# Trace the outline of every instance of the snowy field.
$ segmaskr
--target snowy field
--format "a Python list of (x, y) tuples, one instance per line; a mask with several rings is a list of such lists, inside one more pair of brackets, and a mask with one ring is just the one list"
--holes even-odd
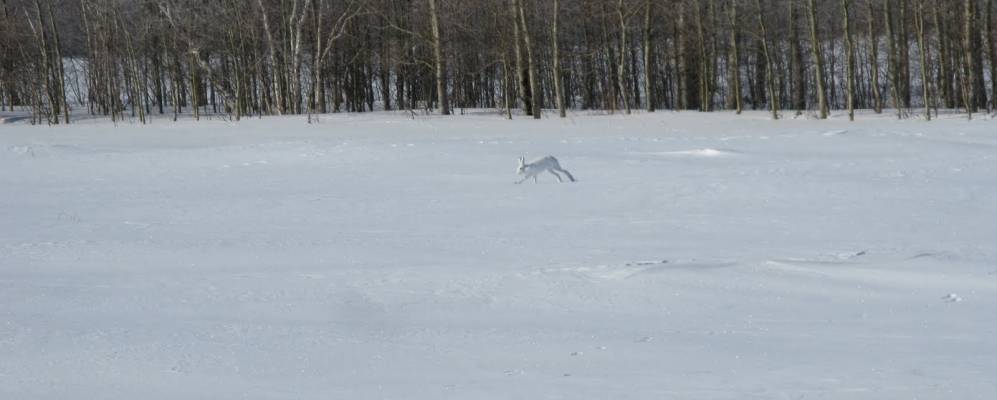
[[(0, 399), (997, 399), (997, 120), (945, 118), (931, 123), (864, 114), (853, 124), (844, 119), (771, 121), (761, 112), (744, 115), (660, 112), (627, 117), (577, 114), (566, 120), (505, 120), (490, 111), (447, 117), (383, 113), (323, 116), (321, 124), (308, 125), (301, 116), (228, 121), (157, 121), (148, 126), (89, 120), (67, 127), (36, 127), (20, 122), (0, 125)], [(552, 175), (516, 186), (516, 158), (554, 154), (579, 182), (558, 184)]]

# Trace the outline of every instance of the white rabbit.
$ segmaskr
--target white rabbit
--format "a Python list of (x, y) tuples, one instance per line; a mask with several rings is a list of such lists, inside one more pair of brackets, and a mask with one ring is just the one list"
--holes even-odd
[(517, 174), (524, 175), (524, 178), (515, 183), (519, 184), (532, 177), (535, 183), (537, 182), (537, 175), (543, 172), (547, 171), (556, 176), (559, 182), (563, 182), (562, 177), (556, 172), (561, 172), (565, 174), (571, 182), (575, 182), (574, 177), (566, 170), (561, 167), (557, 159), (552, 156), (547, 156), (528, 163), (525, 162), (525, 157), (520, 157), (518, 160)]

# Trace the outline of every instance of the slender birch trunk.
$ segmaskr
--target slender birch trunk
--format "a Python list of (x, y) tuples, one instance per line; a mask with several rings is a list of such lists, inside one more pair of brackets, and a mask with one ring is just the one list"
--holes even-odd
[(924, 0), (915, 0), (915, 27), (917, 36), (919, 55), (919, 62), (921, 66), (920, 71), (922, 86), (922, 95), (924, 106), (926, 120), (931, 121), (931, 115), (930, 107), (929, 84), (927, 70), (927, 59), (928, 45), (925, 38), (924, 19)]
[(818, 106), (820, 119), (827, 119), (829, 113), (825, 91), (826, 93), (824, 78), (824, 62), (821, 45), (818, 41), (817, 20), (815, 0), (808, 0), (808, 16), (810, 28), (810, 34), (813, 51), (813, 57), (815, 65), (815, 83), (817, 88)]
[(894, 27), (893, 10), (892, 6), (893, 0), (885, 0), (884, 19), (886, 30), (886, 34), (888, 45), (888, 55), (887, 60), (890, 85), (890, 91), (893, 105), (896, 109), (898, 119), (903, 119), (903, 108), (900, 98), (900, 86), (899, 69), (897, 57), (897, 45), (894, 32)]
[(873, 1), (867, 1), (868, 21), (869, 61), (869, 65), (871, 74), (871, 90), (873, 98), (873, 107), (876, 114), (881, 114), (883, 106), (882, 97), (880, 89), (880, 81), (879, 48), (879, 39), (875, 32), (875, 21), (873, 5)]
[(53, 38), (53, 48), (55, 60), (53, 67), (56, 75), (56, 82), (58, 86), (57, 101), (59, 101), (64, 118), (66, 124), (70, 123), (69, 107), (67, 101), (65, 77), (65, 70), (64, 63), (61, 51), (61, 42), (59, 33), (55, 19), (52, 2), (47, 3), (48, 18)]
[(631, 109), (627, 87), (626, 65), (627, 65), (626, 59), (628, 44), (627, 32), (628, 28), (626, 21), (626, 17), (624, 9), (623, 0), (618, 0), (616, 10), (617, 15), (620, 28), (620, 50), (618, 66), (618, 80), (619, 92), (621, 96), (626, 114), (631, 114)]
[(676, 77), (677, 95), (678, 99), (677, 104), (677, 110), (689, 109), (689, 91), (687, 77), (688, 62), (686, 56), (687, 46), (685, 34), (686, 26), (684, 0), (679, 0), (676, 6), (677, 19), (675, 29), (675, 49), (676, 69), (675, 73)]
[(561, 68), (559, 50), (558, 19), (559, 21), (559, 0), (553, 0), (553, 9), (552, 38), (553, 78), (556, 103), (559, 113), (559, 117), (566, 118), (566, 113), (561, 76)]
[(771, 110), (773, 119), (777, 120), (779, 117), (779, 95), (776, 91), (774, 82), (773, 73), (774, 64), (769, 50), (767, 28), (764, 19), (764, 12), (761, 4), (761, 0), (755, 0), (757, 11), (757, 19), (761, 36), (762, 52), (765, 59), (765, 82), (769, 99), (769, 106)]
[(271, 80), (272, 78), (271, 86), (273, 102), (277, 103), (276, 111), (278, 115), (282, 115), (286, 112), (285, 105), (285, 100), (282, 92), (281, 87), (278, 83), (280, 79), (276, 57), (278, 47), (273, 37), (269, 19), (263, 0), (256, 0), (262, 15), (263, 26), (267, 42), (267, 46), (269, 50), (268, 55), (270, 64)]
[(974, 83), (974, 69), (972, 41), (973, 29), (974, 9), (973, 4), (974, 0), (964, 0), (963, 15), (963, 47), (964, 57), (963, 59), (964, 65), (963, 69), (965, 74), (963, 81), (963, 97), (968, 119), (972, 119), (972, 114), (976, 111)]
[(728, 17), (730, 36), (730, 50), (729, 71), (730, 75), (729, 79), (731, 88), (731, 99), (729, 107), (735, 109), (737, 115), (742, 114), (742, 106), (741, 91), (739, 55), (738, 38), (737, 9), (738, 0), (730, 0), (728, 6)]
[(710, 106), (709, 85), (708, 81), (709, 77), (709, 66), (708, 68), (709, 59), (708, 48), (705, 36), (705, 24), (702, 12), (702, 5), (700, 0), (694, 0), (693, 7), (695, 8), (696, 24), (696, 32), (699, 50), (699, 77), (698, 81), (700, 102), (700, 111), (710, 111)]
[(520, 21), (526, 54), (527, 66), (529, 77), (529, 83), (532, 99), (532, 113), (534, 119), (541, 119), (541, 102), (537, 79), (537, 71), (532, 52), (532, 47), (527, 23), (524, 2), (527, 0), (518, 0)]
[(435, 76), (438, 101), (440, 105), (442, 115), (449, 115), (451, 114), (445, 80), (446, 78), (441, 37), (439, 23), (439, 18), (436, 0), (428, 0), (430, 13)]
[(528, 115), (532, 115), (533, 110), (531, 96), (528, 85), (528, 73), (524, 64), (521, 47), (522, 41), (520, 32), (519, 9), (518, 0), (511, 0), (510, 4), (512, 17), (514, 46), (513, 47), (515, 61), (516, 79), (516, 86), (518, 89), (518, 97), (522, 100), (524, 112)]
[(791, 95), (794, 108), (797, 116), (802, 115), (804, 109), (806, 109), (806, 99), (805, 72), (802, 51), (800, 47), (800, 34), (799, 29), (797, 0), (789, 0), (789, 20), (790, 62), (792, 86), (793, 93)]
[(993, 0), (986, 0), (985, 13), (986, 13), (985, 24), (985, 28), (983, 33), (985, 50), (989, 61), (989, 66), (991, 83), (990, 94), (990, 106), (988, 111), (992, 112), (997, 111), (997, 49), (995, 49), (993, 18)]
[(849, 17), (851, 10), (851, 0), (841, 0), (843, 20), (843, 27), (845, 36), (846, 52), (846, 91), (847, 105), (850, 122), (854, 120), (855, 72), (855, 53), (852, 33), (852, 29)]
[(652, 10), (652, 0), (645, 0), (645, 14), (643, 34), (643, 53), (644, 83), (644, 87), (646, 106), (648, 112), (655, 112), (654, 96), (653, 92), (654, 88), (653, 79), (652, 58), (651, 54), (652, 50), (651, 32)]

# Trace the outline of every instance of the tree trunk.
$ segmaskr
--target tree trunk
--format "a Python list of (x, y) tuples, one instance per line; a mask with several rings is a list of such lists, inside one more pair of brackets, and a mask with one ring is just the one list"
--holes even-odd
[(810, 34), (813, 51), (813, 57), (815, 65), (815, 83), (817, 88), (818, 106), (820, 119), (826, 119), (828, 116), (828, 109), (825, 85), (823, 73), (824, 73), (824, 63), (821, 46), (818, 40), (817, 20), (815, 0), (808, 0), (808, 16), (810, 28)]
[(846, 92), (847, 106), (850, 120), (854, 122), (854, 97), (855, 69), (855, 53), (851, 26), (849, 18), (851, 6), (851, 0), (841, 0), (846, 49)]
[[(314, 24), (313, 23), (315, 45), (314, 52), (312, 56), (312, 86), (310, 92), (308, 104), (308, 121), (311, 122), (311, 114), (318, 114), (318, 108), (321, 101), (321, 88), (323, 84), (321, 71), (322, 67), (322, 26), (321, 22), (322, 16), (322, 3), (312, 1), (313, 6)], [(315, 119), (318, 120), (318, 115)]]
[(709, 60), (708, 49), (705, 36), (705, 24), (702, 12), (702, 5), (700, 0), (694, 0), (693, 5), (695, 9), (696, 25), (696, 32), (699, 50), (698, 59), (699, 64), (698, 75), (698, 89), (700, 101), (699, 110), (705, 112), (710, 110), (710, 104), (708, 84), (708, 66)]
[(564, 95), (562, 85), (559, 49), (558, 23), (559, 17), (559, 0), (553, 0), (553, 9), (552, 38), (553, 78), (556, 103), (559, 113), (559, 117), (566, 118), (566, 111), (564, 101)]
[(686, 53), (687, 47), (685, 33), (686, 28), (685, 19), (685, 9), (683, 0), (679, 0), (676, 6), (677, 19), (675, 29), (675, 51), (677, 98), (677, 109), (682, 110), (689, 108), (689, 91), (687, 79), (688, 72), (688, 58)]
[(429, 5), (433, 51), (435, 74), (437, 95), (441, 110), (441, 115), (451, 115), (445, 80), (447, 75), (445, 71), (442, 44), (439, 25), (439, 18), (436, 0), (428, 0)]
[(620, 40), (618, 70), (618, 80), (619, 92), (621, 96), (626, 114), (631, 114), (631, 110), (628, 93), (626, 86), (626, 59), (628, 44), (627, 33), (628, 27), (626, 21), (626, 16), (623, 7), (623, 0), (618, 0), (616, 12), (618, 17), (620, 29)]
[(643, 36), (643, 55), (644, 81), (644, 89), (647, 112), (655, 112), (654, 96), (653, 91), (654, 87), (653, 82), (653, 73), (651, 53), (652, 48), (651, 43), (652, 0), (645, 0), (645, 14)]
[(293, 97), (291, 106), (294, 113), (300, 114), (302, 111), (301, 106), (302, 96), (301, 69), (302, 59), (301, 54), (303, 50), (302, 43), (302, 33), (308, 13), (312, 8), (311, 5), (312, 0), (305, 0), (301, 6), (300, 16), (297, 14), (298, 2), (294, 0), (292, 11), (289, 22), (294, 29), (290, 42), (291, 52), (290, 68), (288, 68), (288, 79), (290, 87), (290, 92)]
[(972, 115), (976, 110), (976, 105), (974, 99), (974, 65), (973, 58), (972, 37), (974, 30), (973, 21), (975, 17), (974, 12), (973, 0), (964, 0), (963, 15), (963, 50), (964, 54), (963, 61), (964, 64), (963, 69), (965, 75), (963, 79), (963, 98), (968, 118), (972, 120)]
[(886, 34), (888, 45), (888, 52), (887, 63), (891, 89), (890, 89), (893, 106), (896, 108), (898, 120), (903, 118), (903, 107), (900, 97), (900, 90), (899, 63), (897, 59), (897, 45), (894, 32), (894, 21), (892, 9), (893, 0), (885, 0), (884, 16), (886, 29)]
[(805, 67), (804, 65), (802, 51), (800, 47), (800, 39), (797, 2), (796, 0), (789, 0), (789, 13), (790, 57), (792, 89), (792, 97), (793, 107), (796, 111), (796, 116), (801, 115), (806, 107)]
[(529, 77), (529, 86), (532, 97), (532, 113), (534, 119), (541, 119), (541, 106), (540, 93), (537, 81), (537, 72), (536, 65), (533, 60), (532, 47), (527, 23), (524, 2), (527, 0), (519, 0), (519, 13), (521, 26), (527, 58), (527, 66)]
[(873, 98), (873, 107), (876, 114), (882, 113), (882, 98), (880, 90), (880, 82), (879, 78), (880, 74), (879, 57), (879, 40), (874, 28), (876, 19), (874, 18), (873, 1), (867, 1), (868, 19), (868, 39), (870, 48), (869, 51), (869, 64), (871, 75), (871, 90)]
[(729, 78), (731, 89), (730, 99), (728, 107), (734, 109), (737, 114), (742, 114), (742, 108), (740, 73), (738, 38), (737, 9), (738, 0), (730, 0), (728, 6), (728, 12), (730, 36), (730, 41), (729, 70), (730, 76)]
[(524, 112), (528, 115), (532, 115), (532, 107), (531, 96), (528, 92), (528, 81), (526, 69), (525, 69), (521, 50), (522, 42), (520, 33), (519, 12), (518, 0), (511, 0), (511, 11), (513, 26), (514, 45), (513, 48), (515, 61), (516, 79), (516, 85), (518, 89), (518, 97), (522, 99)]
[(926, 120), (931, 121), (929, 89), (929, 84), (927, 76), (927, 58), (928, 46), (926, 42), (924, 24), (924, 0), (916, 0), (915, 11), (915, 26), (918, 44), (921, 81), (922, 85), (922, 96)]
[(944, 30), (946, 27), (942, 25), (940, 15), (942, 11), (940, 9), (940, 0), (933, 1), (933, 24), (938, 37), (939, 47), (939, 61), (938, 59), (940, 77), (939, 82), (941, 87), (940, 94), (944, 102), (946, 108), (950, 108), (954, 106), (953, 101), (951, 76), (952, 72), (949, 68), (949, 44), (948, 35), (946, 35)]
[(761, 4), (761, 0), (755, 0), (757, 11), (757, 18), (761, 35), (761, 48), (765, 61), (765, 82), (768, 96), (769, 104), (772, 114), (773, 119), (777, 120), (779, 117), (779, 94), (776, 92), (773, 74), (774, 64), (769, 50), (766, 24), (764, 20), (764, 12)]
[(984, 42), (984, 48), (989, 62), (990, 78), (991, 87), (990, 88), (990, 100), (988, 110), (990, 112), (997, 111), (997, 50), (995, 46), (993, 20), (993, 0), (986, 0), (985, 12), (986, 14), (985, 21), (985, 28), (983, 32)]
[(61, 42), (59, 33), (55, 19), (52, 2), (47, 3), (48, 18), (53, 38), (53, 47), (55, 62), (53, 66), (54, 71), (57, 76), (55, 80), (58, 87), (58, 91), (56, 95), (59, 106), (63, 114), (65, 123), (69, 125), (70, 121), (69, 109), (66, 94), (65, 69), (61, 49)]
[[(29, 26), (37, 42), (41, 61), (41, 71), (35, 71), (43, 77), (39, 80), (44, 84), (40, 89), (44, 94), (48, 101), (48, 113), (46, 116), (49, 124), (59, 124), (58, 105), (59, 103), (55, 95), (57, 88), (57, 84), (53, 80), (54, 73), (52, 69), (52, 62), (50, 52), (47, 29), (47, 25), (44, 21), (39, 0), (34, 1), (36, 15), (36, 19), (34, 23), (28, 19)], [(25, 8), (25, 17), (28, 18), (28, 12)], [(38, 98), (43, 97), (39, 94)]]
[(263, 0), (257, 0), (262, 16), (263, 26), (266, 36), (268, 49), (269, 49), (268, 55), (270, 64), (272, 81), (271, 85), (273, 100), (277, 105), (276, 110), (279, 116), (285, 114), (285, 103), (281, 87), (278, 83), (279, 79), (278, 63), (276, 58), (277, 48), (270, 26), (269, 19)]
[(905, 109), (909, 111), (912, 107), (911, 102), (910, 56), (910, 43), (909, 39), (907, 18), (908, 0), (900, 1), (899, 19), (897, 32), (899, 47), (898, 62), (901, 98)]

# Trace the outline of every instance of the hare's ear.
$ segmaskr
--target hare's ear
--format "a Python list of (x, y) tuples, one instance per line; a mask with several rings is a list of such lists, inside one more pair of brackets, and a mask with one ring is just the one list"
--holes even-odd
[(524, 165), (525, 163), (525, 157), (520, 157), (518, 160), (520, 166)]

